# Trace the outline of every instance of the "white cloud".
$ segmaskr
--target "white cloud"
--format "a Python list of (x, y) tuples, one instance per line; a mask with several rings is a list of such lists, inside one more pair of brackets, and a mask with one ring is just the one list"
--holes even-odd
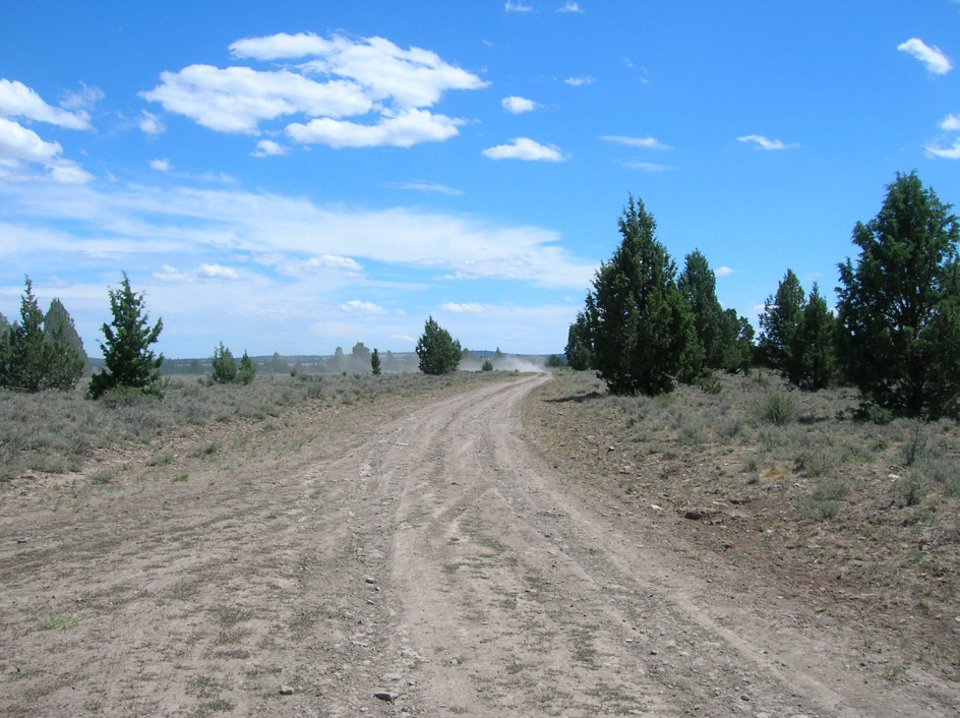
[(306, 144), (326, 144), (334, 148), (388, 146), (409, 147), (417, 143), (446, 140), (458, 134), (457, 128), (464, 121), (441, 115), (436, 115), (424, 110), (406, 110), (396, 114), (384, 113), (377, 124), (369, 125), (337, 120), (325, 117), (311, 120), (308, 124), (292, 123), (286, 128), (286, 133), (295, 141)]
[(197, 276), (206, 279), (212, 279), (237, 280), (241, 277), (234, 269), (216, 264), (201, 264), (197, 271)]
[(436, 183), (421, 181), (412, 181), (410, 182), (404, 182), (388, 183), (382, 186), (389, 188), (421, 191), (447, 195), (448, 196), (461, 196), (465, 193), (463, 191)]
[(97, 102), (105, 97), (103, 91), (94, 86), (88, 86), (81, 82), (81, 90), (74, 92), (64, 92), (60, 103), (62, 107), (68, 110), (87, 110), (92, 109)]
[(940, 128), (946, 131), (956, 131), (960, 132), (960, 116), (951, 114), (939, 124)]
[(595, 78), (588, 76), (580, 76), (576, 77), (571, 77), (565, 80), (565, 83), (574, 86), (580, 86), (592, 84), (595, 80)]
[(363, 271), (363, 267), (356, 261), (348, 257), (328, 254), (321, 256), (316, 256), (305, 259), (289, 258), (280, 254), (257, 257), (257, 262), (268, 266), (273, 266), (280, 275), (295, 277), (307, 275), (339, 273), (356, 274)]
[(173, 166), (169, 159), (154, 159), (149, 162), (150, 168), (156, 171), (164, 172), (168, 172), (172, 170)]
[(383, 307), (371, 302), (365, 302), (357, 300), (352, 300), (340, 305), (341, 311), (352, 313), (356, 313), (380, 315), (384, 315), (388, 313)]
[(584, 12), (577, 2), (573, 2), (572, 0), (568, 0), (565, 4), (558, 9), (557, 12), (565, 12), (580, 13)]
[(69, 129), (86, 130), (91, 128), (88, 114), (83, 111), (74, 113), (48, 105), (34, 90), (17, 81), (10, 81), (6, 79), (0, 79), (0, 117), (19, 117), (43, 122), (63, 127)]
[(559, 162), (567, 159), (556, 145), (549, 144), (544, 145), (527, 138), (513, 138), (509, 144), (495, 146), (482, 151), (482, 155), (495, 160), (508, 159), (517, 159), (529, 161), (544, 161)]
[(722, 277), (727, 276), (733, 274), (737, 270), (724, 266), (722, 266), (715, 270), (715, 277)]
[[(60, 184), (82, 184), (90, 181), (94, 178), (73, 161), (61, 158), (62, 148), (57, 142), (46, 142), (35, 132), (11, 120), (0, 117), (0, 177), (20, 181), (24, 180), (47, 179)], [(41, 176), (31, 174), (22, 166), (24, 162), (41, 164), (48, 170), (48, 174)]]
[[(285, 131), (298, 142), (330, 144), (335, 147), (397, 146), (408, 147), (419, 142), (442, 141), (457, 134), (462, 121), (422, 110), (438, 103), (447, 90), (481, 89), (489, 84), (474, 74), (449, 64), (433, 52), (414, 47), (404, 50), (382, 37), (353, 39), (335, 35), (328, 39), (307, 32), (294, 35), (283, 34), (239, 40), (229, 47), (234, 57), (262, 60), (313, 58), (302, 64), (268, 72), (237, 66), (222, 69), (206, 65), (191, 65), (178, 73), (162, 72), (160, 86), (141, 95), (149, 100), (160, 102), (167, 110), (186, 115), (202, 125), (221, 132), (260, 134), (260, 123), (291, 115), (304, 115), (308, 121), (291, 123)], [(348, 122), (343, 118), (370, 115), (377, 117), (373, 122)]]
[(519, 12), (524, 13), (533, 11), (533, 6), (525, 5), (520, 2), (513, 2), (510, 0), (505, 4), (505, 11), (509, 13), (510, 12)]
[(513, 114), (520, 114), (535, 110), (538, 106), (536, 102), (519, 96), (511, 96), (503, 99), (502, 104), (505, 109)]
[(453, 313), (481, 313), (485, 310), (484, 306), (478, 303), (444, 303), (441, 308), (442, 310)]
[(601, 140), (612, 142), (623, 145), (633, 147), (644, 149), (661, 150), (666, 150), (671, 148), (652, 137), (647, 137), (643, 138), (614, 135), (600, 136)]
[(282, 146), (276, 142), (271, 140), (260, 140), (257, 144), (257, 150), (250, 154), (255, 157), (279, 156), (286, 155), (289, 151), (289, 147)]
[(164, 133), (166, 128), (160, 120), (156, 116), (149, 112), (144, 110), (139, 121), (139, 127), (141, 131), (148, 135), (158, 135)]
[(897, 49), (908, 53), (925, 64), (928, 71), (933, 74), (945, 74), (951, 70), (953, 65), (950, 59), (936, 46), (932, 47), (928, 46), (921, 40), (917, 38), (911, 38), (911, 39), (899, 45)]
[(926, 151), (929, 155), (946, 159), (960, 159), (960, 140), (957, 140), (951, 148), (944, 148), (931, 145), (928, 144), (925, 148)]
[(756, 149), (769, 150), (781, 150), (800, 147), (797, 143), (786, 144), (779, 140), (772, 140), (760, 135), (749, 135), (736, 138), (738, 141), (747, 143), (752, 142), (756, 144)]

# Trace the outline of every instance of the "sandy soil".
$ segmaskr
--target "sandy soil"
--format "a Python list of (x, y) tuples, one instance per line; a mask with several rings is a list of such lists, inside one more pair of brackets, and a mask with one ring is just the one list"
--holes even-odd
[(523, 399), (549, 378), (539, 374), (404, 408), (364, 408), (243, 434), (197, 436), (194, 448), (217, 438), (220, 448), (206, 452), (178, 446), (173, 460), (149, 467), (144, 456), (116, 456), (117, 478), (95, 483), (84, 477), (24, 477), (4, 485), (0, 514), (0, 716), (196, 716), (223, 715), (331, 716), (662, 716), (873, 717), (957, 715), (958, 686), (918, 671), (896, 683), (884, 679), (882, 665), (862, 659), (867, 621), (850, 625), (822, 615), (808, 593), (782, 583), (775, 572), (736, 569), (676, 531), (676, 521), (562, 474), (543, 455), (520, 421)]

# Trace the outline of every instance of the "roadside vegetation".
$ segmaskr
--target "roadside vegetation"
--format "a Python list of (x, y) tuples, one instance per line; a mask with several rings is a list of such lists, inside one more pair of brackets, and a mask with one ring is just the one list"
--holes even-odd
[(811, 591), (822, 606), (825, 617), (876, 612), (881, 624), (901, 633), (912, 659), (935, 664), (953, 680), (960, 680), (960, 635), (957, 609), (960, 587), (960, 428), (954, 420), (923, 421), (911, 417), (875, 422), (863, 417), (856, 389), (800, 390), (770, 370), (755, 370), (750, 376), (717, 374), (720, 391), (708, 393), (695, 386), (681, 385), (675, 392), (654, 397), (613, 395), (593, 372), (560, 370), (527, 404), (527, 422), (546, 461), (585, 487), (617, 496), (625, 509), (677, 524), (679, 531), (690, 531), (705, 553), (690, 560), (706, 560), (707, 551), (736, 567), (747, 565), (776, 575), (801, 591)]
[(246, 431), (268, 431), (270, 427), (295, 415), (309, 413), (321, 431), (325, 413), (334, 414), (347, 407), (362, 404), (389, 406), (392, 400), (428, 399), (450, 391), (461, 391), (478, 384), (504, 380), (513, 375), (505, 372), (459, 372), (442, 376), (418, 374), (344, 374), (258, 375), (248, 384), (237, 382), (218, 384), (205, 377), (166, 377), (157, 388), (164, 397), (133, 392), (107, 392), (98, 402), (87, 399), (87, 379), (70, 391), (30, 393), (0, 389), (0, 484), (28, 473), (69, 474), (86, 471), (92, 461), (106, 453), (120, 451), (162, 451), (166, 442), (193, 434), (216, 433), (218, 427), (242, 428)]

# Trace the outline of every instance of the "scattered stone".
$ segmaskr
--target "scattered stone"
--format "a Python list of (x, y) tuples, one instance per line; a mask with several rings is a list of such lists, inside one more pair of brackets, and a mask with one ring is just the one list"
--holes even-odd
[(388, 702), (392, 702), (396, 701), (399, 695), (388, 691), (382, 691), (374, 694), (374, 697), (382, 701)]
[(376, 579), (375, 579), (371, 577), (366, 577), (365, 579), (365, 583), (367, 584), (374, 585), (377, 583)]
[(295, 688), (285, 685), (281, 685), (279, 691), (281, 695), (293, 695), (295, 692)]
[(402, 680), (402, 675), (398, 673), (388, 673), (382, 676), (382, 680), (388, 682), (392, 681), (396, 682)]

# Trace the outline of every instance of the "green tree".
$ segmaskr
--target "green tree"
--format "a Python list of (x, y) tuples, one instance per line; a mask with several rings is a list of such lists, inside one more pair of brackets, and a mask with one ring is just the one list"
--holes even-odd
[(378, 376), (381, 374), (381, 362), (378, 350), (375, 347), (370, 357), (371, 374)]
[(64, 317), (72, 330), (73, 324), (59, 300), (54, 300), (64, 314), (59, 318), (54, 311), (51, 323), (47, 322), (32, 292), (32, 283), (28, 276), (25, 280), (25, 290), (21, 300), (21, 318), (0, 335), (0, 386), (30, 392), (52, 389), (70, 390), (77, 385), (86, 362), (85, 358), (72, 345), (65, 327), (61, 321)]
[(238, 370), (237, 363), (229, 348), (226, 348), (221, 341), (214, 350), (211, 361), (212, 372), (211, 377), (214, 382), (225, 384), (226, 383), (231, 383), (236, 380)]
[(163, 327), (161, 318), (153, 327), (149, 326), (149, 316), (146, 312), (143, 293), (133, 293), (126, 271), (120, 288), (108, 291), (112, 318), (111, 324), (104, 323), (102, 329), (106, 342), (99, 344), (105, 360), (105, 369), (91, 378), (89, 394), (92, 399), (99, 399), (107, 391), (116, 388), (124, 388), (155, 396), (162, 397), (160, 384), (163, 355), (155, 355), (150, 346), (157, 342)]
[(485, 359), (481, 365), (481, 371), (487, 372), (488, 371), (493, 371), (494, 367), (493, 363), (489, 359)]
[(0, 337), (10, 328), (10, 324), (6, 317), (0, 312)]
[(655, 395), (673, 390), (677, 379), (689, 382), (701, 372), (703, 350), (697, 338), (692, 312), (680, 292), (676, 280), (676, 268), (665, 248), (655, 237), (656, 223), (641, 201), (631, 197), (618, 223), (622, 241), (610, 262), (603, 263), (595, 276), (592, 290), (587, 295), (585, 315), (593, 352), (593, 365), (612, 393)]
[(790, 353), (791, 357), (788, 367), (788, 378), (790, 382), (802, 388), (816, 391), (833, 385), (836, 377), (836, 340), (835, 331), (836, 321), (825, 300), (820, 294), (818, 286), (815, 282), (803, 309), (800, 326), (795, 333)]
[(53, 298), (44, 319), (44, 332), (48, 340), (55, 341), (60, 336), (67, 344), (82, 360), (84, 367), (87, 363), (88, 359), (82, 340), (75, 327), (73, 320), (62, 303), (58, 298)]
[(459, 341), (454, 340), (448, 331), (440, 327), (431, 315), (425, 324), (424, 334), (418, 340), (415, 351), (419, 358), (419, 368), (424, 374), (437, 375), (455, 372), (461, 359), (461, 347)]
[(556, 355), (551, 355), (545, 363), (546, 368), (562, 368), (566, 366), (565, 362), (563, 360), (560, 356)]
[(803, 313), (806, 302), (805, 293), (797, 276), (792, 270), (788, 269), (775, 294), (768, 297), (759, 320), (761, 331), (759, 341), (759, 350), (764, 363), (786, 375), (790, 374), (794, 357), (793, 352), (797, 345), (795, 339), (803, 320)]
[(889, 186), (879, 214), (866, 224), (857, 222), (851, 241), (861, 249), (858, 261), (841, 264), (838, 309), (840, 358), (847, 378), (860, 389), (865, 398), (899, 415), (933, 417), (957, 414), (960, 389), (960, 271), (957, 254), (960, 225), (949, 204), (942, 204), (932, 188), (925, 189), (915, 171), (907, 175), (899, 173)]
[(722, 307), (716, 295), (716, 277), (705, 256), (697, 250), (686, 256), (684, 269), (678, 280), (678, 288), (688, 303), (693, 314), (697, 337), (703, 347), (705, 367), (710, 370), (718, 369), (723, 366), (728, 342), (731, 338), (728, 332)]
[(239, 368), (237, 374), (237, 380), (244, 385), (249, 385), (254, 381), (257, 371), (257, 364), (248, 354), (245, 350), (239, 364)]
[(754, 362), (755, 349), (754, 342), (755, 331), (749, 321), (743, 316), (739, 316), (734, 309), (726, 309), (723, 314), (722, 332), (723, 336), (722, 343), (724, 350), (721, 366), (728, 373), (742, 372), (748, 375)]
[(593, 355), (592, 340), (587, 316), (585, 312), (578, 312), (576, 320), (568, 329), (568, 340), (565, 350), (568, 365), (575, 370), (582, 371), (593, 368)]

